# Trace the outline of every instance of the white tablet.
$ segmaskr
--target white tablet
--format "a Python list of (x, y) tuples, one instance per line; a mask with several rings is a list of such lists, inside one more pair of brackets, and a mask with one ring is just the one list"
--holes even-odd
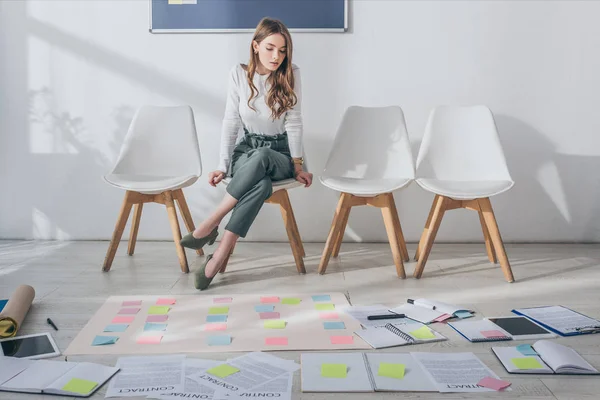
[(42, 334), (37, 334), (27, 335), (0, 340), (0, 355), (29, 359), (51, 358), (61, 354), (50, 333), (44, 333)]
[(490, 317), (486, 318), (510, 334), (514, 340), (544, 339), (557, 337), (557, 335), (549, 331), (540, 325), (524, 316), (503, 316), (501, 317)]

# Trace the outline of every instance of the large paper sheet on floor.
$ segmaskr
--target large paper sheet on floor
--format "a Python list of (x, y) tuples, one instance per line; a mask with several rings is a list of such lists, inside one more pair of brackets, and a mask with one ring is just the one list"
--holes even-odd
[(112, 296), (101, 307), (63, 353), (67, 355), (86, 354), (150, 354), (290, 350), (368, 349), (372, 348), (353, 332), (361, 329), (360, 324), (343, 311), (350, 305), (342, 293), (321, 293), (288, 295), (275, 294), (147, 296)]

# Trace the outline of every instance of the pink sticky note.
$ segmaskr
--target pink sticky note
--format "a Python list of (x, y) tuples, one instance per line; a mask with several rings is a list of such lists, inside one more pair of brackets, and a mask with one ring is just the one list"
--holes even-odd
[(161, 340), (163, 336), (161, 335), (159, 336), (142, 336), (137, 338), (136, 343), (141, 344), (160, 344)]
[(261, 312), (260, 314), (259, 312), (260, 319), (279, 319), (280, 317), (280, 313), (278, 312)]
[(442, 322), (452, 317), (452, 315), (448, 314), (444, 314), (439, 317), (435, 319), (434, 318), (434, 322)]
[(323, 312), (319, 313), (319, 318), (322, 319), (339, 319), (339, 317), (337, 313), (333, 312)]
[(503, 389), (511, 385), (511, 383), (507, 381), (500, 380), (490, 377), (485, 377), (478, 382), (478, 385), (498, 391)]
[(176, 303), (176, 299), (168, 298), (159, 298), (156, 303), (156, 305), (172, 305)]
[(223, 297), (221, 298), (217, 298), (213, 299), (213, 303), (218, 304), (230, 303), (232, 302), (232, 298), (230, 297)]
[(274, 296), (272, 297), (261, 297), (261, 303), (279, 303), (280, 300), (279, 297)]
[(484, 331), (481, 331), (481, 333), (484, 337), (488, 338), (501, 337), (506, 337), (506, 335), (500, 331), (498, 330), (488, 330)]
[(122, 308), (119, 312), (118, 314), (137, 314), (140, 310), (140, 308)]
[(134, 321), (135, 317), (133, 316), (115, 316), (111, 322), (111, 323), (115, 324), (122, 323), (130, 323)]
[(129, 306), (138, 306), (142, 305), (142, 301), (140, 300), (134, 300), (132, 301), (123, 301), (122, 306), (126, 307)]
[(288, 345), (288, 338), (286, 337), (267, 337), (265, 340), (265, 344), (268, 345)]
[(164, 322), (168, 320), (168, 315), (148, 315), (146, 319), (146, 322)]
[(353, 344), (353, 336), (331, 336), (330, 339), (332, 344)]
[(225, 323), (207, 323), (204, 330), (207, 331), (211, 331), (226, 330), (227, 328), (227, 324)]

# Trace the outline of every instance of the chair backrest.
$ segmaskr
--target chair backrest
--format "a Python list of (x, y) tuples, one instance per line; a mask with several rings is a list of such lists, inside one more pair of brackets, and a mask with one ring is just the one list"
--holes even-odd
[(331, 176), (362, 179), (373, 179), (414, 178), (414, 164), (403, 112), (399, 106), (375, 107), (369, 107), (351, 106), (346, 110), (339, 127), (323, 173), (324, 176)]
[(146, 105), (139, 108), (131, 123), (123, 144), (116, 164), (111, 172), (117, 174), (133, 174), (163, 176), (170, 176), (201, 175), (202, 169), (201, 157), (195, 124), (193, 112), (190, 106), (171, 106), (167, 107)]
[(443, 106), (434, 108), (430, 114), (417, 158), (417, 178), (430, 178), (444, 180), (468, 181), (503, 180), (512, 181), (500, 141), (493, 115), (490, 109), (485, 106)]

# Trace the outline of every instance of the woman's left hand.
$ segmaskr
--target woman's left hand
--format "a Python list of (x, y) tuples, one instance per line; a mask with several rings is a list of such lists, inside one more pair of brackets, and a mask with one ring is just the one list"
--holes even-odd
[(314, 174), (303, 171), (297, 171), (295, 179), (298, 181), (303, 184), (307, 187), (311, 186), (313, 177), (313, 175)]

